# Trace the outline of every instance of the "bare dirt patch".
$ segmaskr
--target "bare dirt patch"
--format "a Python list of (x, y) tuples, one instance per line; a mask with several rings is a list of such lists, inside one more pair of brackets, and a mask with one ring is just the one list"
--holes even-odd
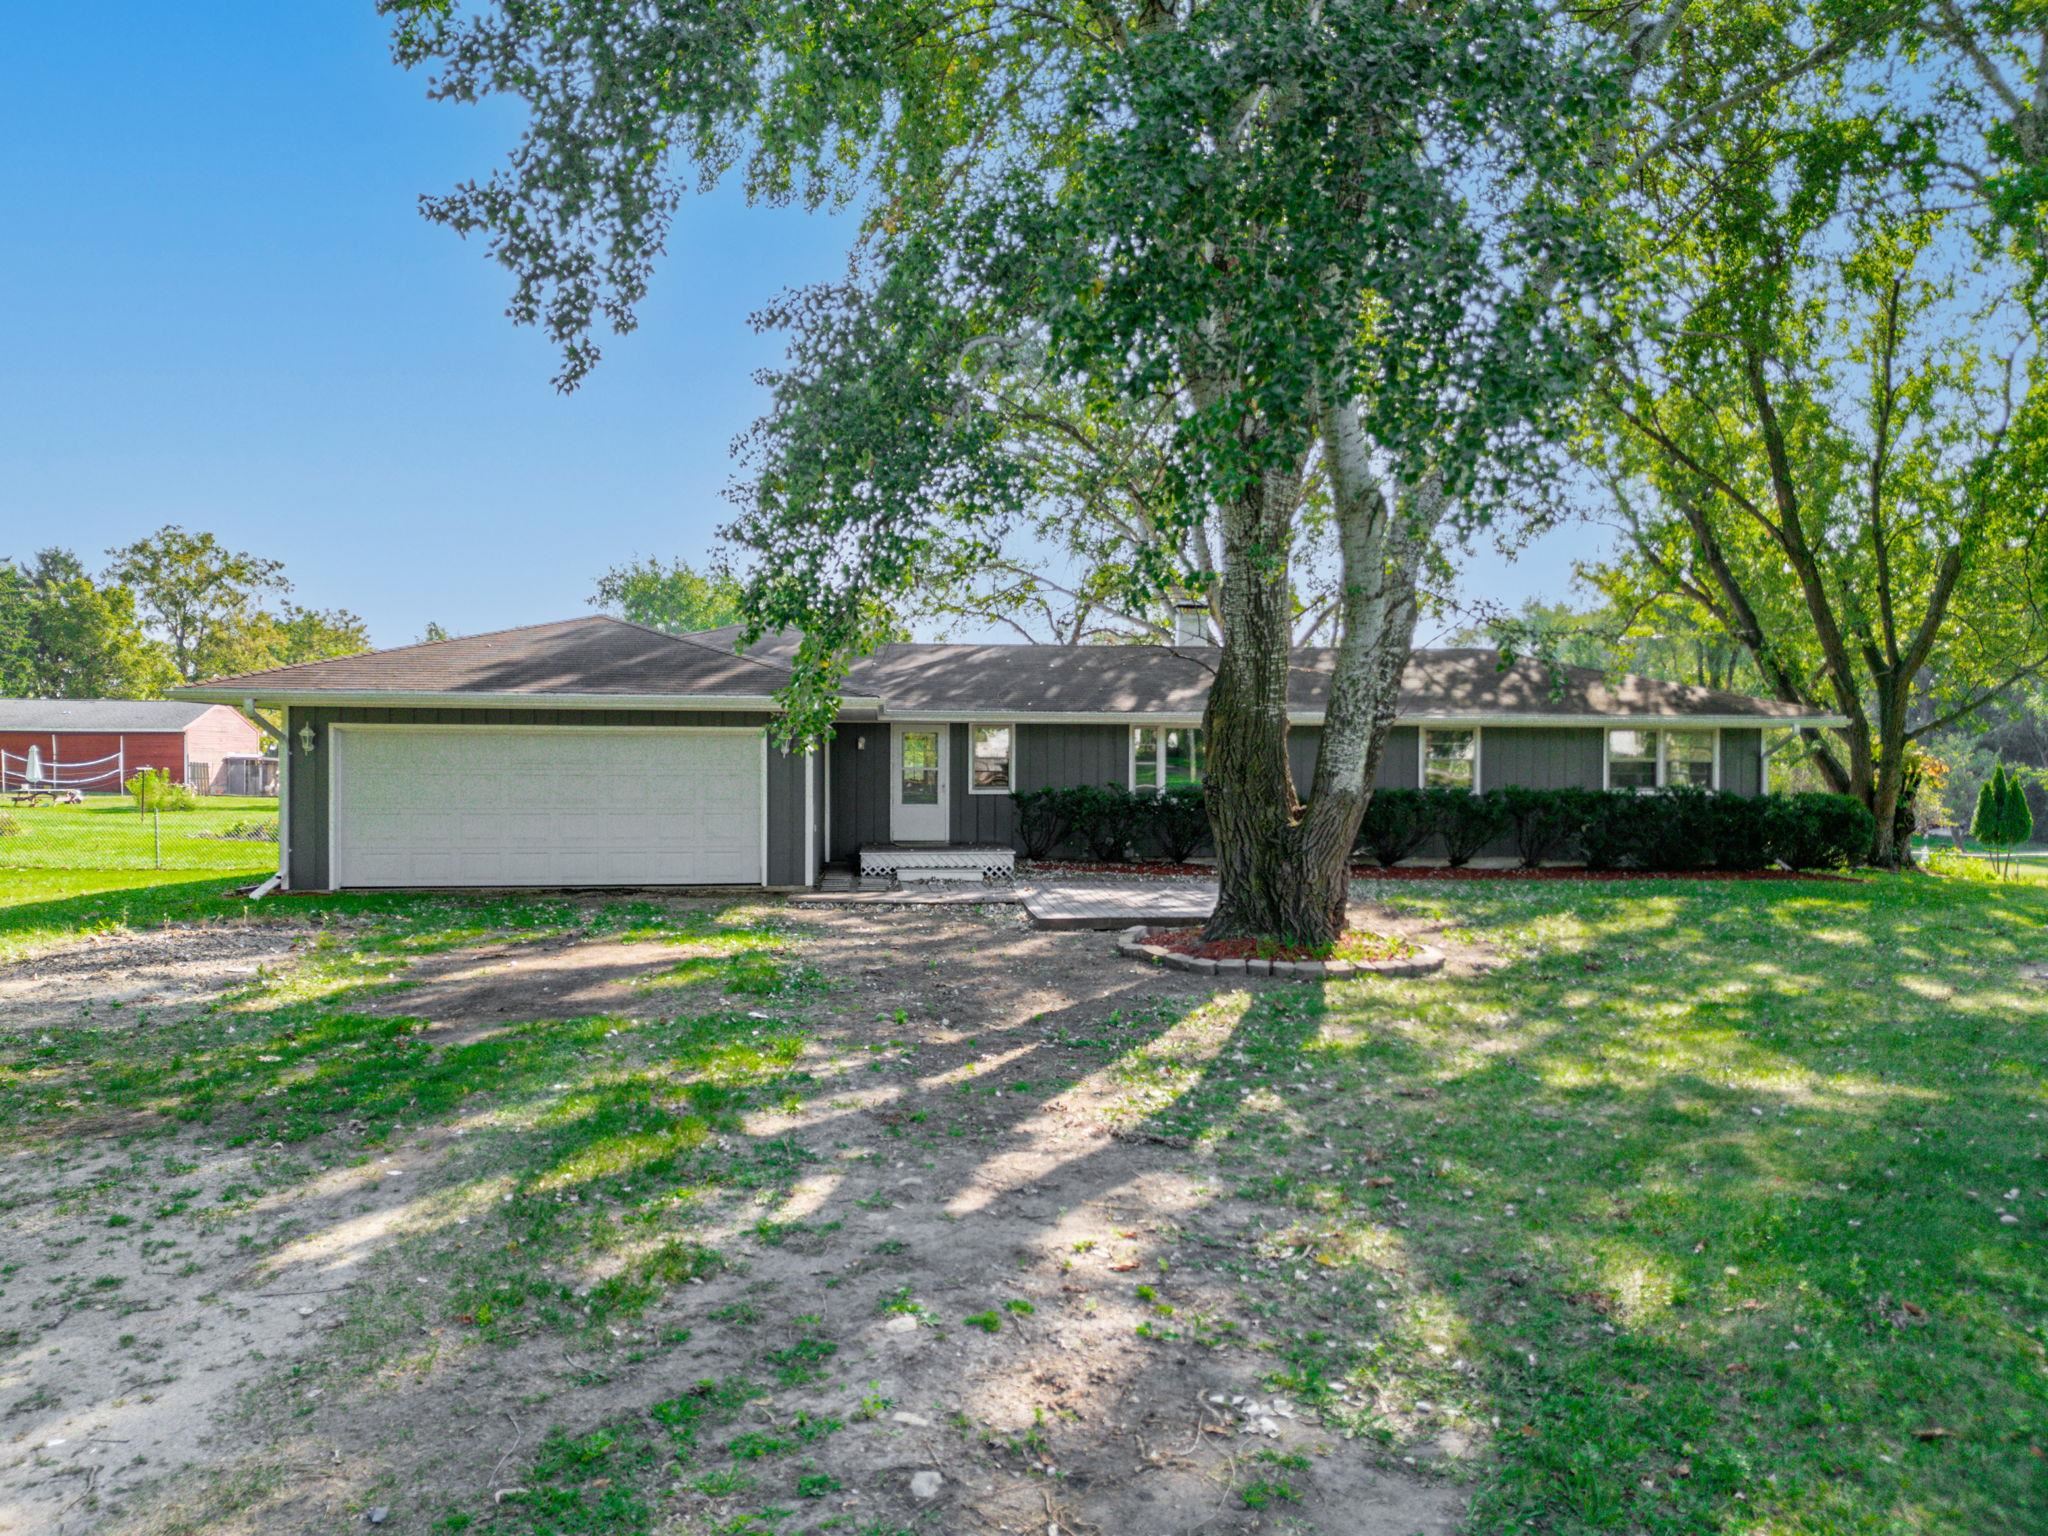
[(691, 952), (689, 946), (576, 938), (550, 940), (486, 945), (420, 958), (407, 967), (401, 987), (374, 1005), (375, 1011), (421, 1017), (452, 1039), (465, 1039), (511, 1023), (609, 1013), (655, 1012), (659, 999), (650, 998), (645, 984), (676, 968)]
[(174, 927), (103, 935), (84, 945), (47, 952), (0, 966), (0, 1032), (44, 1028), (53, 1023), (126, 1027), (202, 1004), (283, 964), (311, 937), (312, 929), (295, 925)]
[[(707, 1443), (706, 1470), (736, 1436), (815, 1438), (782, 1470), (735, 1460), (760, 1489), (738, 1494), (679, 1475), (658, 1497), (653, 1529), (709, 1533), (748, 1510), (783, 1509), (762, 1531), (1064, 1532), (1074, 1536), (1283, 1531), (1404, 1535), (1451, 1531), (1465, 1505), (1454, 1458), (1406, 1463), (1270, 1385), (1276, 1355), (1307, 1320), (1274, 1307), (1285, 1277), (1271, 1244), (1290, 1216), (1235, 1198), (1206, 1157), (1145, 1129), (1137, 1066), (1193, 1070), (1229, 1045), (1234, 1014), (1218, 995), (1302, 984), (1152, 972), (1112, 963), (1110, 934), (1034, 932), (1010, 909), (790, 908), (793, 949), (820, 982), (758, 1010), (803, 1024), (816, 1093), (748, 1114), (739, 1150), (785, 1148), (800, 1175), (721, 1211), (704, 1235), (728, 1260), (597, 1339), (539, 1332), (487, 1344), (443, 1303), (448, 1267), (504, 1247), (490, 1216), (502, 1170), (478, 1152), (466, 1117), (409, 1127), (371, 1161), (323, 1170), (282, 1166), (283, 1149), (221, 1150), (181, 1136), (135, 1151), (87, 1145), (60, 1167), (26, 1154), (0, 1173), (6, 1259), (27, 1266), (0, 1289), (0, 1327), (16, 1328), (0, 1389), (0, 1530), (334, 1532), (379, 1510), (384, 1531), (538, 1530), (529, 1484), (550, 1435), (660, 1436), (655, 1406), (746, 1372), (763, 1385)], [(517, 1021), (686, 1010), (706, 1001), (655, 984), (688, 946), (552, 939), (423, 955), (371, 1009), (426, 1019), (436, 1043), (479, 1039)], [(106, 1222), (178, 1203), (144, 1241)], [(613, 1271), (611, 1255), (585, 1254), (574, 1277), (587, 1287)], [(773, 1485), (800, 1464), (810, 1495)]]

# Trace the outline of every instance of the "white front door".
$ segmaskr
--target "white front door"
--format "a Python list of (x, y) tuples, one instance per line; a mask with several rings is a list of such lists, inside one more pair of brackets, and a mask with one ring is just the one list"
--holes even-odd
[(948, 725), (892, 724), (891, 735), (891, 837), (892, 841), (946, 843), (950, 833), (949, 730)]

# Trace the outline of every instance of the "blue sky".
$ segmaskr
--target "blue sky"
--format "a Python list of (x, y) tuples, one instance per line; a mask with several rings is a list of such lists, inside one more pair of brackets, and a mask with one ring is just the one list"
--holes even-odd
[[(726, 191), (687, 204), (637, 333), (610, 341), (599, 372), (572, 397), (555, 393), (548, 344), (503, 316), (509, 281), (480, 251), (417, 215), (417, 196), (489, 171), (515, 137), (518, 120), (502, 105), (463, 109), (426, 102), (421, 78), (397, 71), (369, 0), (211, 0), (195, 7), (132, 3), (15, 8), (9, 19), (10, 85), (0, 104), (0, 556), (62, 543), (96, 565), (106, 549), (174, 521), (285, 562), (300, 602), (362, 613), (379, 645), (408, 642), (431, 620), (465, 633), (580, 613), (601, 570), (644, 553), (703, 559), (724, 516), (730, 442), (761, 408), (752, 372), (778, 355), (776, 337), (754, 335), (746, 316), (783, 287), (838, 275), (848, 234), (843, 220), (755, 207)], [(1513, 565), (1482, 555), (1468, 571), (1471, 591), (1509, 604), (1530, 593), (1561, 596), (1579, 535), (1554, 535)]]

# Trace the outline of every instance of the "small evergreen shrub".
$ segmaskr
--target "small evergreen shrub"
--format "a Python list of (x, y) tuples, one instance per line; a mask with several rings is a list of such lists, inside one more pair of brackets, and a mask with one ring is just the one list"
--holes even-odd
[(1172, 862), (1186, 863), (1210, 835), (1210, 823), (1205, 793), (1199, 785), (1175, 785), (1151, 798), (1144, 817), (1152, 838)]
[(2033, 834), (2033, 822), (2020, 777), (2016, 774), (2008, 774), (2002, 761), (1995, 766), (1993, 776), (1982, 785), (1970, 830), (1973, 837), (1992, 852), (2002, 871), (2009, 872), (2011, 850), (2027, 841)]
[(1658, 794), (1623, 791), (1603, 791), (1590, 805), (1581, 838), (1587, 868), (1601, 870), (1650, 867), (1649, 860), (1659, 836), (1657, 824), (1661, 814)]
[(1768, 809), (1766, 800), (1722, 791), (1713, 795), (1708, 811), (1710, 843), (1714, 868), (1732, 871), (1757, 871), (1768, 867), (1771, 858), (1768, 836)]
[(2014, 773), (2008, 777), (2008, 806), (2006, 814), (2006, 824), (2012, 847), (2018, 847), (2033, 838), (2035, 824), (2025, 792), (2025, 786), (2018, 774)]
[(1492, 793), (1473, 793), (1463, 789), (1440, 787), (1424, 790), (1425, 811), (1431, 827), (1443, 844), (1448, 865), (1455, 868), (1464, 866), (1489, 843), (1509, 829), (1508, 811), (1500, 798)]
[[(1795, 869), (1833, 869), (1865, 862), (1873, 845), (1875, 821), (1867, 807), (1851, 797), (1820, 793), (1754, 797), (1684, 785), (1650, 792), (1510, 787), (1475, 795), (1448, 787), (1425, 790), (1387, 788), (1374, 791), (1361, 822), (1356, 846), (1385, 868), (1414, 856), (1433, 837), (1441, 839), (1447, 861), (1458, 868), (1496, 839), (1511, 836), (1525, 867), (1578, 853), (1590, 869), (1755, 871), (1777, 861)], [(1211, 834), (1203, 790), (1193, 785), (1139, 795), (1113, 784), (1014, 793), (1017, 835), (1028, 857), (1045, 858), (1069, 836), (1084, 843), (1093, 859), (1126, 862), (1134, 847), (1158, 848), (1176, 862), (1185, 862)], [(2006, 790), (2024, 823), (2018, 842), (2032, 831), (2017, 776)]]
[(1151, 795), (1136, 795), (1121, 785), (1113, 784), (1081, 787), (1071, 790), (1071, 831), (1083, 841), (1094, 859), (1104, 862), (1123, 862), (1129, 859), (1132, 844), (1149, 819)]
[(1046, 859), (1069, 833), (1072, 823), (1074, 791), (1067, 788), (1045, 788), (1025, 791), (1013, 791), (1010, 797), (1014, 810), (1014, 832), (1027, 857), (1034, 860)]
[(1754, 803), (1732, 794), (1724, 797), (1701, 787), (1685, 786), (1651, 792), (1609, 791), (1591, 795), (1581, 839), (1588, 868), (1685, 871), (1714, 867), (1718, 857), (1717, 840), (1724, 826), (1747, 813), (1739, 807)]
[(1542, 789), (1510, 785), (1492, 793), (1498, 795), (1523, 866), (1533, 868), (1565, 856), (1576, 848), (1598, 792), (1580, 789)]
[(1700, 786), (1686, 785), (1666, 788), (1656, 798), (1662, 802), (1664, 814), (1657, 822), (1657, 835), (1646, 852), (1646, 867), (1675, 871), (1706, 869), (1716, 866), (1716, 826), (1722, 814), (1717, 803), (1717, 792)]
[(1769, 797), (1763, 803), (1768, 857), (1793, 869), (1835, 869), (1867, 861), (1874, 843), (1876, 821), (1869, 808), (1851, 796), (1809, 792)]
[(1414, 854), (1432, 834), (1434, 828), (1429, 809), (1420, 790), (1400, 788), (1374, 789), (1362, 820), (1357, 842), (1383, 867), (1391, 867)]

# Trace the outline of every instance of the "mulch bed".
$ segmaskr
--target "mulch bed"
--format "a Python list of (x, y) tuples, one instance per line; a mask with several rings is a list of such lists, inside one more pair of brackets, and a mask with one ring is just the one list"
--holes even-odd
[(1295, 961), (1339, 959), (1357, 962), (1378, 962), (1405, 959), (1420, 953), (1417, 946), (1400, 937), (1355, 930), (1346, 933), (1328, 950), (1282, 945), (1270, 939), (1239, 938), (1209, 941), (1198, 926), (1175, 929), (1154, 930), (1147, 934), (1144, 942), (1179, 953), (1207, 959), (1255, 959)]
[(1802, 881), (1836, 883), (1855, 883), (1850, 877), (1838, 874), (1777, 869), (1745, 871), (1700, 870), (1686, 871), (1621, 870), (1591, 870), (1581, 866), (1492, 869), (1429, 867), (1403, 867), (1387, 868), (1375, 865), (1353, 866), (1353, 878), (1434, 881), (1493, 880), (1623, 882), (1648, 880), (1722, 882), (1759, 881)]
[[(1725, 882), (1732, 881), (1806, 881), (1854, 883), (1851, 877), (1839, 874), (1773, 869), (1749, 871), (1696, 870), (1692, 871), (1591, 870), (1581, 866), (1490, 868), (1427, 866), (1384, 867), (1374, 864), (1354, 864), (1350, 872), (1355, 879), (1439, 881), (1471, 881), (1494, 880), (1618, 882), (1652, 880)], [(1018, 872), (1039, 875), (1110, 874), (1133, 878), (1215, 878), (1214, 865), (1155, 862), (1117, 864), (1104, 862), (1019, 860)]]

